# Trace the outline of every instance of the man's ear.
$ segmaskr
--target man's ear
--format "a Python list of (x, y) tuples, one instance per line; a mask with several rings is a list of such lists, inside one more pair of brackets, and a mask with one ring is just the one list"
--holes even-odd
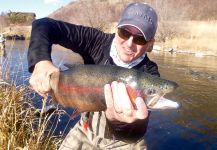
[(147, 44), (148, 44), (147, 48), (147, 52), (151, 52), (152, 51), (155, 40), (154, 38), (152, 39), (150, 41), (149, 40)]

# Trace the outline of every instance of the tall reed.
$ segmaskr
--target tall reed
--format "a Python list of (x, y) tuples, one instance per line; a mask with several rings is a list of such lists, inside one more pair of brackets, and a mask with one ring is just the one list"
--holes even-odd
[[(54, 115), (55, 111), (51, 114), (43, 115), (41, 110), (40, 115), (36, 115), (37, 109), (33, 105), (29, 96), (29, 91), (27, 87), (21, 87), (20, 86), (18, 90), (15, 86), (9, 85), (1, 85), (0, 88), (0, 145), (1, 145), (0, 149), (4, 150), (9, 149), (32, 149), (30, 150), (39, 149), (57, 149), (62, 140), (62, 136), (55, 136), (51, 133), (46, 131), (52, 123), (50, 121), (52, 116)], [(43, 104), (43, 109), (45, 106)]]
[[(60, 117), (66, 111), (57, 109), (50, 114), (43, 113), (46, 108), (46, 100), (43, 100), (42, 110), (41, 108), (39, 112), (36, 108), (33, 103), (35, 96), (34, 92), (25, 84), (20, 84), (18, 87), (15, 80), (10, 80), (10, 74), (14, 73), (10, 69), (11, 61), (9, 56), (10, 50), (8, 50), (7, 57), (3, 61), (1, 55), (0, 67), (0, 71), (1, 76), (0, 83), (0, 150), (33, 150), (44, 149), (49, 150), (58, 149), (59, 146), (64, 136), (58, 136), (54, 135), (54, 131), (49, 129), (52, 127), (54, 130), (57, 124), (59, 122), (53, 122), (51, 117)], [(20, 55), (16, 55), (22, 60), (24, 60), (26, 55)], [(23, 66), (18, 65), (19, 68), (14, 68), (23, 71)], [(20, 76), (18, 74), (14, 75), (14, 79)], [(12, 46), (11, 50), (15, 47)], [(18, 73), (20, 71), (14, 71)]]

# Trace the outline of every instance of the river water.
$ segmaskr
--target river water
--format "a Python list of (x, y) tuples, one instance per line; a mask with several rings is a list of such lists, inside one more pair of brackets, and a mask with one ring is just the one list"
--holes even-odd
[[(217, 149), (217, 66), (217, 57), (211, 56), (201, 56), (199, 57), (193, 54), (187, 54), (163, 52), (157, 52), (155, 51), (149, 54), (150, 58), (156, 62), (159, 66), (161, 77), (175, 81), (179, 84), (179, 88), (175, 91), (165, 96), (168, 98), (181, 103), (181, 108), (175, 110), (153, 111), (151, 114), (147, 133), (145, 137), (147, 142), (148, 148), (151, 150), (186, 150), (190, 149), (199, 150), (212, 150)], [(28, 42), (23, 41), (11, 42), (7, 41), (6, 50), (6, 58), (3, 59), (3, 77), (7, 79), (7, 69), (10, 69), (10, 77), (18, 84), (28, 84), (28, 78), (30, 74), (28, 73), (26, 55), (28, 46)], [(52, 57), (55, 64), (61, 67), (65, 63), (69, 63), (82, 62), (80, 58), (68, 51), (63, 50), (58, 47), (54, 47)], [(74, 125), (75, 121), (68, 122), (68, 117), (63, 117), (61, 122), (57, 129), (61, 131), (67, 122), (68, 125), (68, 129)], [(40, 106), (39, 102), (37, 102), (36, 106)], [(65, 130), (66, 134), (69, 130)], [(71, 113), (71, 110), (67, 111)]]

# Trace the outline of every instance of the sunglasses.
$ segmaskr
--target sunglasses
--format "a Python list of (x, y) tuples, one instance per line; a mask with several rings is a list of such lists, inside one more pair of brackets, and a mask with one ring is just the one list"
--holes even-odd
[(126, 30), (127, 29), (122, 28), (118, 28), (118, 36), (123, 39), (126, 40), (128, 40), (132, 35), (133, 37), (133, 43), (137, 44), (138, 45), (145, 45), (147, 42), (144, 37), (144, 36), (139, 35), (135, 35)]

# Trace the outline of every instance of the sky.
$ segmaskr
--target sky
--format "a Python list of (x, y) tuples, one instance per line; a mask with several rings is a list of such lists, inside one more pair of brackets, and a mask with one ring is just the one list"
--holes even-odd
[(0, 0), (0, 13), (4, 12), (5, 13), (10, 12), (8, 11), (17, 12), (33, 12), (37, 15), (36, 16), (37, 19), (48, 16), (50, 14), (54, 11), (63, 6), (64, 6), (73, 1), (74, 0)]

